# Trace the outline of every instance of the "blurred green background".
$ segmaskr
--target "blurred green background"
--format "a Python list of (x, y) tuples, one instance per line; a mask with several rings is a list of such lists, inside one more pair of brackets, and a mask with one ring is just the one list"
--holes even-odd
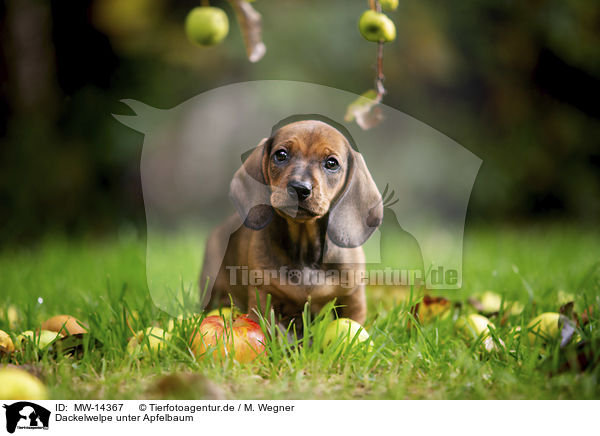
[[(160, 108), (170, 108), (202, 92), (226, 84), (250, 80), (279, 79), (305, 81), (361, 93), (373, 86), (375, 46), (362, 39), (357, 29), (358, 18), (367, 5), (366, 0), (260, 0), (253, 4), (262, 13), (267, 54), (258, 64), (249, 64), (230, 4), (224, 1), (210, 1), (226, 10), (230, 18), (231, 32), (223, 44), (206, 49), (188, 43), (182, 26), (186, 15), (199, 1), (133, 0), (7, 0), (0, 3), (1, 64), (0, 181), (0, 244), (31, 242), (48, 233), (103, 234), (127, 226), (145, 229), (139, 170), (142, 135), (119, 124), (110, 113), (130, 113), (119, 99), (132, 98)], [(484, 159), (473, 191), (468, 218), (470, 222), (501, 223), (560, 221), (592, 225), (600, 220), (600, 27), (600, 3), (580, 0), (466, 0), (459, 2), (400, 0), (399, 10), (389, 14), (397, 25), (398, 39), (385, 47), (386, 103), (434, 127)]]

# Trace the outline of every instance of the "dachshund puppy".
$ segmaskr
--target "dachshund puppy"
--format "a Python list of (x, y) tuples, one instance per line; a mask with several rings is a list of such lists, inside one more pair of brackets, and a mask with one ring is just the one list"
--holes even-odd
[(200, 288), (209, 290), (202, 299), (210, 307), (230, 304), (230, 297), (241, 310), (255, 315), (256, 310), (265, 311), (266, 295), (271, 294), (271, 306), (282, 323), (300, 320), (305, 303), (310, 300), (310, 309), (314, 314), (335, 297), (340, 307), (340, 315), (364, 324), (366, 317), (365, 283), (344, 283), (335, 277), (364, 277), (364, 254), (361, 246), (381, 223), (383, 215), (382, 199), (361, 155), (351, 147), (349, 140), (337, 129), (323, 121), (305, 120), (284, 125), (257, 146), (235, 174), (230, 187), (230, 197), (238, 211), (212, 232), (207, 242)]

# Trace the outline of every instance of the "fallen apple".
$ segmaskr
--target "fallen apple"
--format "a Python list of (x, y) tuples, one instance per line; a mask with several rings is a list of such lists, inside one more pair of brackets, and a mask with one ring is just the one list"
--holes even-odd
[(1, 330), (0, 331), (0, 353), (4, 352), (5, 353), (9, 353), (14, 351), (15, 349), (13, 342), (10, 336), (5, 332)]
[(523, 304), (517, 301), (515, 301), (507, 304), (505, 308), (505, 312), (507, 310), (510, 315), (517, 316), (521, 314), (524, 308)]
[(38, 379), (24, 370), (12, 367), (0, 368), (0, 399), (5, 400), (44, 400), (48, 398), (47, 390), (43, 383)]
[(196, 7), (189, 12), (186, 18), (185, 28), (188, 39), (192, 42), (202, 46), (209, 46), (217, 44), (223, 40), (227, 36), (229, 29), (229, 23), (227, 15), (222, 9), (214, 7)]
[[(211, 354), (213, 358), (217, 360), (222, 359), (230, 355), (237, 361), (241, 363), (247, 363), (252, 361), (265, 352), (265, 337), (259, 325), (246, 315), (242, 315), (235, 319), (232, 323), (225, 323), (223, 317), (219, 316), (209, 316), (205, 318), (199, 327), (197, 332), (193, 334), (190, 347), (195, 356), (202, 359)], [(212, 353), (208, 353), (212, 349)]]
[(16, 342), (17, 348), (22, 349), (24, 348), (24, 343), (29, 342), (35, 345), (40, 350), (45, 348), (52, 344), (56, 340), (61, 338), (61, 335), (56, 332), (47, 330), (40, 330), (35, 332), (31, 330), (23, 332), (17, 337)]
[(170, 334), (166, 332), (162, 329), (157, 327), (151, 327), (137, 332), (129, 341), (127, 345), (127, 351), (130, 355), (135, 356), (150, 352), (156, 353), (166, 348), (165, 341), (169, 340)]
[(69, 315), (57, 315), (45, 321), (41, 326), (42, 330), (46, 330), (55, 332), (59, 333), (63, 336), (73, 335), (80, 334), (84, 334), (88, 331), (82, 323), (75, 318)]
[(561, 306), (570, 302), (574, 302), (576, 299), (574, 294), (567, 292), (563, 290), (559, 290), (557, 296), (557, 301), (558, 305), (562, 305)]
[(20, 318), (17, 309), (13, 306), (11, 305), (7, 307), (0, 309), (0, 315), (5, 315), (5, 318), (8, 323), (8, 328), (12, 328), (18, 323)]
[(328, 324), (323, 337), (322, 348), (340, 345), (343, 353), (350, 345), (354, 346), (369, 341), (369, 349), (371, 349), (373, 345), (369, 334), (361, 324), (348, 318), (339, 318)]
[(373, 42), (392, 42), (396, 37), (396, 29), (392, 20), (388, 18), (385, 14), (377, 12), (373, 10), (366, 10), (361, 16), (359, 20), (359, 30), (362, 36), (367, 40)]
[(471, 314), (466, 316), (462, 316), (456, 321), (455, 326), (466, 338), (476, 340), (481, 337), (483, 349), (488, 352), (496, 351), (505, 347), (505, 343), (500, 338), (494, 339), (490, 333), (490, 328), (494, 329), (495, 327), (493, 323), (486, 317), (478, 314)]
[(478, 314), (470, 314), (466, 316), (462, 316), (456, 321), (455, 326), (462, 334), (472, 339), (476, 339), (483, 335), (484, 338), (489, 336), (489, 327), (495, 328), (494, 324), (486, 317)]
[(560, 337), (561, 331), (560, 320), (561, 316), (559, 313), (545, 312), (533, 319), (527, 326), (529, 342), (533, 345), (538, 338), (546, 342), (554, 340)]
[(231, 308), (232, 307), (223, 307), (221, 308), (217, 308), (210, 311), (206, 314), (206, 317), (213, 316), (218, 316), (223, 317), (228, 320), (231, 320), (240, 316), (241, 312), (235, 307)]
[(173, 318), (168, 321), (167, 326), (167, 332), (171, 333), (179, 331), (182, 327), (190, 325), (196, 326), (200, 324), (200, 320), (202, 319), (202, 314), (193, 313), (195, 314), (181, 315), (180, 314), (177, 318)]
[(502, 302), (502, 296), (491, 291), (485, 291), (480, 297), (481, 304), (483, 309), (483, 312), (488, 313), (498, 312), (500, 310)]

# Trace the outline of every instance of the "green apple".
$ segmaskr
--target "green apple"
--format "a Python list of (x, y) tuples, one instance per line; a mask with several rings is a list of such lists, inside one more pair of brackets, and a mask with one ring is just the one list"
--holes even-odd
[(399, 2), (398, 0), (379, 0), (380, 4), (384, 11), (390, 12), (396, 10), (398, 6)]
[(545, 341), (550, 341), (559, 338), (561, 333), (560, 322), (560, 313), (545, 312), (533, 319), (527, 326), (529, 340), (532, 345), (535, 342), (537, 338), (543, 339)]
[(186, 19), (185, 26), (186, 33), (189, 40), (201, 46), (211, 46), (219, 43), (227, 36), (229, 29), (229, 23), (227, 15), (222, 9), (214, 7), (196, 7), (189, 12)]
[(481, 307), (482, 305), (483, 312), (488, 313), (498, 312), (501, 308), (502, 301), (502, 297), (498, 294), (491, 291), (485, 291), (480, 297)]
[(136, 355), (149, 352), (158, 352), (166, 347), (165, 341), (170, 338), (170, 334), (165, 332), (163, 329), (156, 327), (151, 327), (137, 332), (129, 341), (127, 345), (127, 350), (130, 355)]
[(493, 323), (487, 317), (477, 314), (471, 314), (466, 316), (462, 316), (456, 321), (455, 326), (458, 330), (466, 336), (475, 339), (479, 338), (482, 334), (485, 339), (489, 334), (489, 327), (495, 328)]
[(331, 322), (327, 327), (323, 338), (322, 347), (324, 348), (338, 344), (343, 344), (342, 349), (345, 351), (348, 346), (352, 343), (355, 345), (363, 342), (370, 341), (369, 349), (373, 346), (373, 344), (368, 333), (361, 324), (348, 318), (340, 318)]
[(377, 12), (373, 10), (366, 10), (361, 16), (359, 22), (359, 30), (362, 36), (367, 40), (373, 42), (380, 42), (378, 41), (388, 42), (393, 41), (396, 37), (396, 29), (394, 23), (385, 14)]
[(5, 400), (44, 400), (48, 397), (46, 388), (42, 382), (34, 376), (23, 370), (11, 367), (0, 368), (0, 399)]
[(15, 307), (11, 305), (7, 307), (0, 307), (0, 318), (5, 318), (8, 323), (8, 328), (14, 328), (17, 323), (19, 322), (20, 318), (19, 313)]
[(517, 316), (521, 314), (524, 308), (523, 304), (517, 301), (513, 301), (515, 302), (508, 303), (506, 306), (505, 310), (507, 310), (511, 316), (512, 315)]
[(505, 344), (500, 338), (497, 343), (490, 334), (490, 328), (495, 328), (494, 324), (486, 317), (478, 314), (471, 314), (466, 316), (462, 316), (456, 321), (455, 326), (465, 337), (476, 340), (481, 337), (483, 339), (481, 344), (484, 350), (488, 352), (496, 351), (505, 347)]
[(35, 344), (39, 349), (43, 349), (47, 347), (62, 336), (59, 333), (47, 330), (41, 330), (36, 332), (29, 330), (24, 332), (23, 332), (17, 337), (16, 342), (17, 348), (23, 348), (25, 342), (29, 341)]

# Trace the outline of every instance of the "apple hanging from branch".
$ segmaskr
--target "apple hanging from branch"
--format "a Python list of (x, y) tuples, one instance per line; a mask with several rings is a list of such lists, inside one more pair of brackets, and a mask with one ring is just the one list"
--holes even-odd
[[(229, 31), (229, 20), (224, 10), (216, 7), (211, 7), (208, 0), (203, 0), (202, 5), (191, 10), (186, 17), (185, 29), (188, 39), (195, 44), (206, 47), (218, 44), (225, 39)], [(262, 40), (262, 17), (247, 0), (229, 0), (236, 15), (238, 23), (241, 29), (249, 62), (258, 62), (266, 52), (266, 47)]]
[(185, 31), (190, 41), (202, 46), (211, 46), (220, 43), (227, 35), (229, 31), (229, 21), (227, 15), (222, 9), (208, 6), (203, 6), (192, 9), (188, 14), (185, 23)]

